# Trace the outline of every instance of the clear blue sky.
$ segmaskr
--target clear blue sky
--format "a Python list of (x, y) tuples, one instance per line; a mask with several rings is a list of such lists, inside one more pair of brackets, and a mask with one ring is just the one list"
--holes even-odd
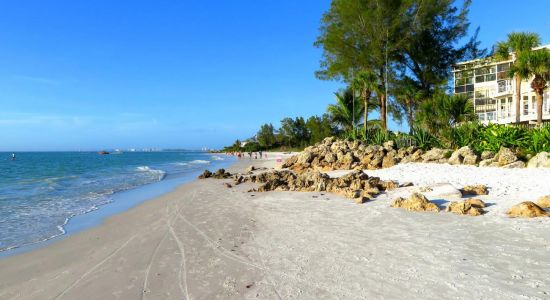
[[(117, 1), (105, 0), (83, 1), (20, 1), (4, 1), (0, 13), (0, 147), (0, 151), (43, 150), (65, 150), (142, 147), (219, 147), (240, 138), (252, 136), (262, 123), (270, 122), (277, 126), (284, 116), (306, 116), (323, 113), (340, 84), (316, 80), (313, 73), (317, 70), (321, 52), (312, 46), (317, 35), (320, 17), (329, 6), (329, 0), (271, 1), (264, 0), (206, 1)], [(533, 0), (515, 1), (477, 1), (473, 3), (471, 17), (473, 27), (481, 26), (480, 38), (485, 47), (505, 38), (506, 33), (516, 30), (527, 30), (541, 33), (544, 43), (550, 43), (550, 1)], [(391, 124), (393, 129), (400, 128), (398, 124)]]

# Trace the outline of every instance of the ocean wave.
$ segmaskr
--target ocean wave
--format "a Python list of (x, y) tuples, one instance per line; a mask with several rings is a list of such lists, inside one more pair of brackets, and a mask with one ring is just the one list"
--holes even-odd
[(185, 166), (189, 164), (186, 162), (176, 162), (175, 165), (181, 166)]
[(194, 160), (189, 163), (196, 164), (209, 164), (210, 162), (211, 161), (203, 160)]
[(219, 156), (212, 156), (211, 159), (214, 160), (218, 160), (219, 161), (224, 160), (224, 158)]
[(166, 175), (166, 172), (162, 170), (154, 169), (153, 169), (148, 166), (140, 166), (135, 169), (140, 172), (147, 172), (153, 174), (158, 175), (158, 179), (159, 181), (163, 179)]

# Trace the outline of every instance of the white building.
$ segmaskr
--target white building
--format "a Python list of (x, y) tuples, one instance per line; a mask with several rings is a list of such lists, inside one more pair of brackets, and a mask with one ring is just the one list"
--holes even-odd
[[(515, 83), (514, 78), (509, 78), (508, 73), (509, 69), (515, 58), (512, 53), (510, 61), (498, 61), (494, 59), (480, 59), (463, 62), (457, 64), (453, 67), (454, 83), (454, 94), (466, 94), (474, 103), (475, 111), (478, 116), (480, 121), (484, 123), (497, 123), (501, 124), (514, 123), (516, 118), (515, 101)], [(534, 123), (537, 119), (535, 94), (530, 85), (531, 79), (527, 80), (522, 80), (521, 87), (521, 114), (520, 119), (522, 123)], [(543, 103), (543, 121), (550, 120), (550, 88), (544, 92)], [(545, 48), (550, 48), (550, 44), (536, 49)]]

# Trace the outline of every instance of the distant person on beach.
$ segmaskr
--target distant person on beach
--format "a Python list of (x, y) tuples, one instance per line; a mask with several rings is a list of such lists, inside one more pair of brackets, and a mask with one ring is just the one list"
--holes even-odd
[(16, 154), (14, 153), (12, 153), (12, 160), (16, 160)]
[(259, 157), (261, 160), (263, 156), (261, 155), (263, 154), (262, 151), (259, 151)]

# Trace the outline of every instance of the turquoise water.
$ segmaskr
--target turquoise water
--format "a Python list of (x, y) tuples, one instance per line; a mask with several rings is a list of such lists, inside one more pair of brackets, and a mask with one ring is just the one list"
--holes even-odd
[(131, 152), (119, 154), (99, 155), (94, 152), (37, 152), (17, 153), (16, 161), (11, 159), (11, 153), (0, 153), (0, 251), (6, 250), (36, 243), (64, 234), (67, 222), (73, 217), (93, 211), (113, 201), (126, 201), (112, 196), (116, 193), (148, 184), (191, 175), (207, 168), (214, 170), (230, 158), (222, 155), (214, 155), (202, 152), (180, 151), (182, 152)]

